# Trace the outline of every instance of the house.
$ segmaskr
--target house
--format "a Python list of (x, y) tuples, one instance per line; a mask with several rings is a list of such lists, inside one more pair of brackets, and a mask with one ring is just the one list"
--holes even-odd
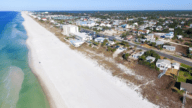
[(190, 28), (192, 28), (192, 24), (190, 24)]
[(172, 39), (174, 36), (174, 32), (170, 32), (166, 34), (165, 33), (165, 38), (170, 39)]
[(156, 46), (161, 45), (165, 44), (164, 43), (163, 41), (156, 41)]
[(107, 26), (103, 23), (101, 23), (100, 26)]
[(143, 43), (147, 41), (147, 38), (144, 38), (139, 40)]
[(148, 62), (153, 63), (154, 62), (156, 58), (151, 56), (147, 56), (146, 58), (146, 62), (147, 60)]
[(171, 62), (168, 60), (162, 59), (158, 59), (156, 63), (156, 66), (161, 70), (165, 70), (167, 68), (171, 68)]
[(107, 27), (111, 28), (113, 26), (110, 24), (106, 24)]
[(118, 24), (119, 26), (120, 21), (118, 20), (114, 20), (113, 23), (113, 25), (117, 26)]
[(77, 47), (81, 46), (84, 42), (85, 41), (79, 40), (71, 40), (70, 42), (73, 46)]
[(116, 43), (113, 41), (109, 41), (109, 45), (114, 45)]
[(137, 33), (137, 29), (133, 29), (132, 31), (133, 33)]
[(149, 34), (146, 36), (145, 36), (147, 39), (147, 41), (155, 40), (154, 36), (155, 35), (151, 33)]
[(156, 30), (161, 31), (163, 30), (163, 27), (162, 26), (158, 26), (157, 25)]
[(138, 35), (143, 34), (148, 34), (149, 32), (149, 30), (139, 30), (138, 33)]
[(128, 20), (128, 21), (132, 21), (135, 20), (131, 18), (129, 19)]
[(192, 47), (189, 47), (189, 52), (191, 56), (192, 54)]
[(183, 21), (182, 20), (181, 25), (184, 25), (185, 22)]
[(182, 39), (184, 37), (181, 35), (177, 35), (178, 40), (179, 39)]
[(101, 27), (96, 27), (97, 30), (103, 30), (103, 28)]
[(94, 40), (95, 42), (99, 42), (102, 43), (105, 39), (109, 40), (107, 38), (99, 37), (97, 38), (95, 38)]
[(136, 21), (134, 24), (133, 22), (133, 25), (134, 27), (139, 25), (138, 24)]
[(131, 34), (130, 36), (126, 36), (127, 41), (128, 40), (131, 40), (133, 37)]
[(83, 41), (92, 40), (92, 37), (86, 34), (86, 33), (74, 32), (76, 33), (72, 33), (70, 34), (74, 35), (76, 39)]
[(144, 54), (144, 51), (140, 52), (139, 52), (132, 55), (133, 58), (136, 59), (137, 59)]
[(79, 32), (79, 30), (78, 26), (72, 25), (63, 25), (63, 30), (62, 34), (65, 35), (69, 36), (69, 34)]
[(53, 20), (49, 20), (51, 21), (49, 22), (54, 24), (56, 22)]
[(123, 28), (126, 28), (127, 24), (124, 24), (120, 26)]
[(47, 21), (47, 18), (41, 18), (41, 20), (46, 21)]
[(170, 51), (175, 51), (176, 49), (176, 47), (175, 46), (163, 45), (163, 48)]
[(76, 25), (85, 26), (87, 26), (92, 27), (96, 25), (97, 24), (93, 21), (76, 21)]
[(192, 93), (192, 84), (188, 83), (181, 82), (180, 86), (180, 90), (183, 90), (187, 92), (188, 93)]
[(180, 66), (180, 64), (175, 62), (176, 63), (172, 63), (171, 67), (175, 69), (179, 70)]
[(173, 32), (174, 30), (174, 28), (169, 28), (169, 31)]

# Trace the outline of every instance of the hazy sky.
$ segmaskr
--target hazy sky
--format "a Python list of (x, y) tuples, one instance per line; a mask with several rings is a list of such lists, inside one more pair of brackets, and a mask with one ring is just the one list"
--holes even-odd
[(0, 5), (0, 10), (192, 10), (192, 0), (1, 0)]

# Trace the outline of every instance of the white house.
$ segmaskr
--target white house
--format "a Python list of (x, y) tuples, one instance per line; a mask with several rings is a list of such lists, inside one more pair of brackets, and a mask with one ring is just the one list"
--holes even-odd
[(147, 56), (146, 58), (146, 62), (147, 60), (148, 62), (153, 63), (154, 62), (156, 58), (151, 56)]
[(54, 24), (56, 22), (54, 20), (50, 20), (50, 22)]
[(79, 40), (71, 40), (70, 42), (73, 46), (77, 47), (81, 46), (84, 42), (85, 41)]
[(156, 41), (156, 46), (161, 45), (165, 44), (164, 43), (163, 41)]
[(180, 66), (180, 64), (175, 62), (176, 63), (172, 63), (171, 67), (172, 65), (172, 68), (179, 70)]
[(170, 32), (170, 33), (165, 34), (165, 38), (170, 39), (172, 39), (174, 36), (174, 32)]
[(190, 28), (192, 28), (192, 24), (190, 24)]
[(97, 38), (95, 38), (94, 41), (97, 42), (101, 42), (102, 43), (105, 39), (108, 40), (107, 38), (99, 37)]
[(76, 33), (72, 33), (70, 34), (75, 35), (75, 38), (82, 41), (92, 40), (92, 37), (86, 34), (86, 33), (74, 32)]
[(158, 59), (156, 63), (156, 66), (161, 70), (165, 70), (167, 68), (171, 68), (171, 62), (168, 60), (162, 59)]
[(47, 18), (41, 18), (41, 20), (46, 21), (47, 21)]
[(154, 39), (154, 34), (151, 33), (149, 34), (146, 36), (145, 36), (147, 39), (147, 41), (150, 41)]
[(156, 30), (160, 31), (164, 29), (163, 28), (162, 26), (158, 26), (157, 25)]
[(41, 20), (41, 17), (37, 17), (38, 20)]
[(176, 47), (175, 46), (163, 45), (163, 48), (170, 51), (175, 51), (176, 49)]
[(168, 28), (170, 29), (168, 30), (173, 32), (174, 30), (174, 28)]
[(106, 24), (107, 27), (111, 28), (113, 26), (110, 24)]
[(178, 40), (179, 39), (182, 39), (184, 37), (181, 35), (177, 35)]
[(100, 26), (107, 26), (103, 23), (101, 23)]
[(144, 54), (144, 51), (140, 52), (139, 52), (132, 55), (133, 58), (136, 59), (137, 59)]
[(65, 35), (69, 36), (69, 34), (79, 32), (78, 27), (79, 26), (71, 25), (63, 25), (63, 30), (62, 34)]

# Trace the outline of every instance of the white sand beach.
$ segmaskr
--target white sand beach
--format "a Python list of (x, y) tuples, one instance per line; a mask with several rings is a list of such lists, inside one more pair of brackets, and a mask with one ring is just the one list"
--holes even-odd
[(108, 71), (101, 68), (97, 63), (97, 62), (91, 59), (80, 53), (69, 48), (69, 46), (59, 40), (55, 35), (44, 28), (31, 18), (24, 12), (22, 12), (22, 16), (25, 20), (23, 24), (27, 32), (28, 37), (27, 44), (30, 50), (29, 53), (30, 66), (32, 70), (39, 80), (48, 98), (50, 104), (52, 108), (143, 108), (141, 107), (150, 108), (157, 107), (157, 106), (144, 99), (135, 91), (129, 87), (122, 81), (120, 79), (113, 76)]

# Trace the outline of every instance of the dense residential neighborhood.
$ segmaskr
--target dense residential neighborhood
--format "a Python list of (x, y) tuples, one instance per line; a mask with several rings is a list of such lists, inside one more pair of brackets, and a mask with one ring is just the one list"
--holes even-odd
[[(67, 37), (63, 38), (69, 43), (75, 47), (80, 48), (85, 44), (92, 48), (98, 49), (100, 46), (106, 52), (113, 54), (113, 58), (120, 57), (121, 61), (130, 62), (135, 62), (141, 65), (154, 70), (159, 75), (155, 78), (161, 78), (165, 76), (168, 76), (173, 79), (177, 83), (181, 86), (173, 88), (176, 92), (188, 95), (188, 97), (192, 97), (192, 83), (189, 81), (192, 81), (192, 18), (186, 18), (178, 17), (182, 14), (177, 14), (174, 16), (169, 16), (163, 15), (158, 17), (148, 16), (143, 15), (139, 16), (132, 14), (131, 15), (115, 14), (100, 13), (98, 12), (94, 14), (88, 13), (81, 13), (73, 15), (67, 14), (63, 14), (59, 13), (58, 15), (53, 12), (32, 12), (28, 14), (35, 19), (43, 23), (49, 23), (53, 26), (61, 30), (63, 35)], [(186, 64), (179, 59), (181, 59), (189, 64)]]

